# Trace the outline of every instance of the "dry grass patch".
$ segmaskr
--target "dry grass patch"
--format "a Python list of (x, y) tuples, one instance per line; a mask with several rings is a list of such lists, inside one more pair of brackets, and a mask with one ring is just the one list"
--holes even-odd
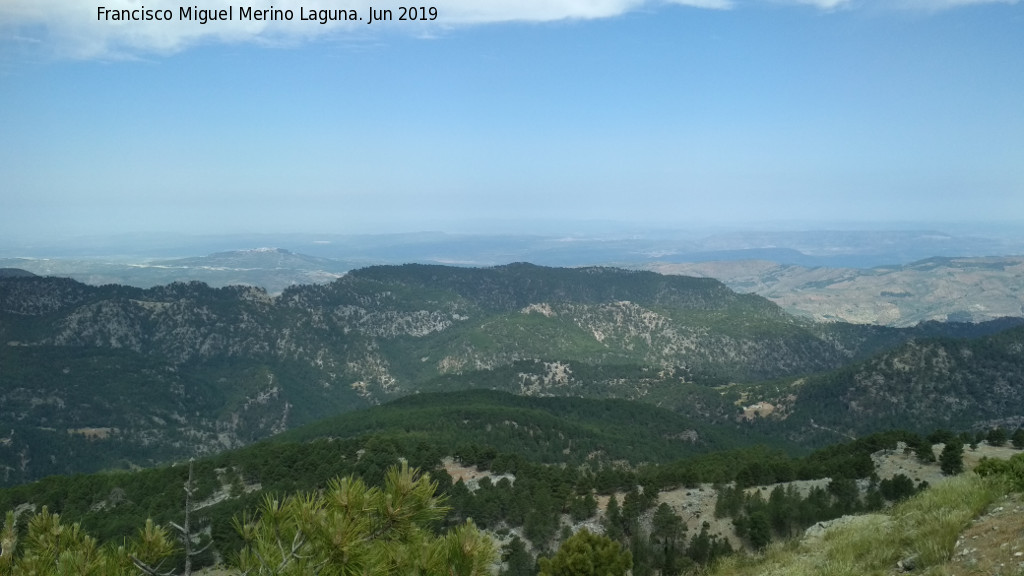
[(953, 554), (961, 532), (998, 497), (1005, 493), (1005, 486), (999, 481), (981, 478), (972, 474), (950, 479), (895, 507), (886, 515), (871, 515), (860, 517), (829, 530), (821, 541), (814, 542), (786, 543), (773, 545), (761, 555), (729, 558), (720, 563), (712, 573), (718, 576), (853, 576), (888, 575), (896, 572), (897, 562), (905, 561), (913, 564), (915, 574), (947, 574), (945, 565)]

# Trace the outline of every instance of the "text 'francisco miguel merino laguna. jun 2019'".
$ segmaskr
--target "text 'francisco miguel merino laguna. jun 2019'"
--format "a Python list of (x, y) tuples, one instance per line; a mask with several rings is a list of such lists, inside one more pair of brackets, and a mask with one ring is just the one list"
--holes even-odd
[(267, 8), (258, 8), (250, 6), (231, 6), (213, 9), (196, 6), (178, 6), (176, 10), (168, 8), (151, 9), (144, 6), (132, 9), (120, 9), (97, 6), (97, 20), (111, 22), (157, 22), (178, 21), (193, 22), (201, 24), (236, 21), (290, 21), (297, 20), (326, 24), (330, 22), (365, 22), (369, 24), (384, 21), (433, 21), (438, 19), (438, 9), (433, 6), (399, 6), (392, 8), (378, 8), (368, 7), (364, 10), (348, 8), (315, 8), (281, 9), (271, 6)]

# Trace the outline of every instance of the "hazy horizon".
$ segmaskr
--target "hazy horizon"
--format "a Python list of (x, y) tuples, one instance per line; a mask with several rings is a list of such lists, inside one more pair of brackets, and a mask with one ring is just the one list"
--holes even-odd
[(504, 237), (591, 238), (702, 239), (731, 234), (788, 234), (842, 232), (905, 232), (922, 233), (933, 232), (957, 236), (1024, 241), (1024, 220), (1008, 218), (1004, 220), (978, 221), (801, 221), (785, 220), (711, 223), (707, 222), (675, 222), (603, 220), (488, 219), (436, 222), (434, 227), (422, 227), (401, 223), (371, 223), (349, 227), (313, 229), (297, 227), (293, 229), (224, 231), (220, 230), (187, 231), (168, 229), (129, 231), (92, 230), (84, 234), (73, 230), (32, 230), (18, 234), (8, 230), (0, 230), (0, 243), (7, 246), (41, 244), (65, 245), (94, 241), (111, 244), (141, 240), (169, 245), (179, 241), (190, 241), (205, 238), (273, 238), (304, 237), (375, 238), (424, 235)]
[[(1024, 7), (1015, 0), (710, 0), (505, 3), (443, 0), (433, 21), (357, 23), (243, 22), (185, 22), (114, 22), (97, 17), (97, 7), (70, 0), (0, 0), (0, 241), (64, 239), (122, 234), (387, 233), (418, 231), (592, 233), (616, 221), (638, 230), (733, 229), (769, 222), (828, 227), (828, 222), (861, 222), (881, 230), (910, 223), (993, 223), (1011, 228), (1024, 216)], [(366, 7), (318, 0), (309, 6), (357, 9), (366, 17)], [(135, 0), (111, 0), (109, 8), (138, 8)], [(300, 13), (300, 1), (284, 0), (274, 5)], [(200, 8), (228, 7), (227, 0), (209, 0)], [(149, 8), (179, 8), (155, 1)]]
[[(83, 273), (102, 262), (117, 266), (147, 265), (156, 260), (203, 257), (225, 253), (283, 249), (298, 255), (332, 259), (349, 267), (410, 262), (487, 266), (523, 261), (556, 266), (606, 265), (626, 266), (652, 262), (690, 262), (762, 260), (794, 265), (866, 268), (904, 264), (936, 257), (1008, 257), (1024, 255), (1024, 229), (1017, 225), (912, 223), (895, 226), (869, 223), (796, 228), (793, 223), (762, 224), (758, 229), (740, 226), (694, 227), (686, 229), (659, 228), (592, 221), (577, 228), (565, 224), (549, 227), (535, 225), (532, 229), (449, 232), (423, 231), (334, 234), (313, 232), (228, 234), (130, 233), (0, 241), (0, 267), (18, 267), (17, 259), (52, 260), (56, 268), (41, 268), (66, 273)], [(41, 261), (29, 267), (38, 272)]]

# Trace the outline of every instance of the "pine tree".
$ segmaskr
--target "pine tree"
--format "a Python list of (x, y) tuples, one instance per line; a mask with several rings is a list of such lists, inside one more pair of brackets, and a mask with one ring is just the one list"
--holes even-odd
[(700, 533), (693, 536), (686, 552), (687, 556), (697, 564), (707, 564), (710, 560), (712, 556), (712, 544), (709, 532), (710, 524), (704, 521)]
[(569, 512), (574, 522), (580, 522), (593, 516), (596, 512), (597, 508), (597, 504), (596, 500), (591, 492), (587, 490), (586, 494), (574, 496), (571, 501), (569, 507)]
[(623, 518), (615, 495), (612, 495), (606, 508), (604, 525), (605, 533), (613, 540), (620, 541), (624, 538)]
[(652, 520), (652, 527), (651, 540), (655, 547), (655, 564), (662, 574), (676, 574), (679, 569), (686, 529), (681, 517), (676, 514), (667, 503), (662, 503), (656, 510)]
[(418, 574), (426, 576), (487, 576), (494, 554), (493, 542), (469, 521), (442, 536), (434, 536), (429, 527), (444, 517), (448, 510), (434, 494), (437, 486), (427, 475), (419, 476), (404, 463), (387, 471), (384, 489), (369, 487), (354, 476), (331, 481), (323, 493), (299, 494), (280, 500), (266, 496), (258, 518), (236, 521), (236, 527), (247, 544), (237, 557), (242, 576), (285, 576), (368, 573), (393, 575)]
[(626, 534), (632, 536), (637, 532), (638, 528), (639, 519), (644, 510), (643, 505), (643, 498), (635, 486), (625, 495), (621, 511)]
[(908, 442), (908, 447), (910, 447), (920, 462), (927, 464), (935, 462), (936, 460), (932, 447), (932, 443), (928, 439), (917, 437), (915, 434)]
[(584, 529), (577, 533), (565, 542), (553, 557), (540, 559), (540, 576), (625, 576), (632, 568), (632, 554), (627, 550), (623, 550), (620, 544), (606, 536), (593, 534)]
[(946, 475), (956, 475), (963, 472), (963, 445), (957, 440), (946, 444), (939, 458), (941, 470)]
[(1007, 440), (1007, 434), (1001, 427), (997, 427), (990, 430), (986, 436), (986, 440), (990, 446), (997, 446), (995, 447), (1003, 446)]
[(1011, 437), (1011, 441), (1014, 448), (1019, 449), (1024, 449), (1024, 428), (1018, 428)]
[(763, 507), (752, 512), (749, 517), (748, 539), (754, 548), (760, 550), (767, 546), (771, 542), (772, 536), (770, 523), (767, 512)]
[(534, 560), (530, 554), (526, 551), (523, 541), (516, 535), (511, 542), (504, 547), (503, 559), (505, 563), (505, 567), (501, 574), (503, 576), (532, 576), (534, 573)]
[(123, 576), (138, 574), (138, 570), (133, 566), (133, 558), (140, 558), (157, 567), (173, 553), (173, 545), (165, 530), (148, 521), (135, 540), (120, 546), (108, 545), (101, 546), (76, 523), (68, 525), (62, 522), (59, 515), (51, 513), (45, 507), (30, 519), (23, 540), (19, 541), (14, 512), (8, 512), (4, 528), (0, 535), (0, 574), (9, 575), (14, 574), (58, 576)]

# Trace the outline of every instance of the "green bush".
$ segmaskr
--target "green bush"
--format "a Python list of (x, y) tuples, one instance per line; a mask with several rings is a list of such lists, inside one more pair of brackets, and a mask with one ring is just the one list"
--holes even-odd
[(594, 534), (584, 529), (567, 539), (553, 557), (540, 559), (540, 576), (625, 576), (633, 565), (631, 552), (622, 549), (619, 543), (606, 536)]

